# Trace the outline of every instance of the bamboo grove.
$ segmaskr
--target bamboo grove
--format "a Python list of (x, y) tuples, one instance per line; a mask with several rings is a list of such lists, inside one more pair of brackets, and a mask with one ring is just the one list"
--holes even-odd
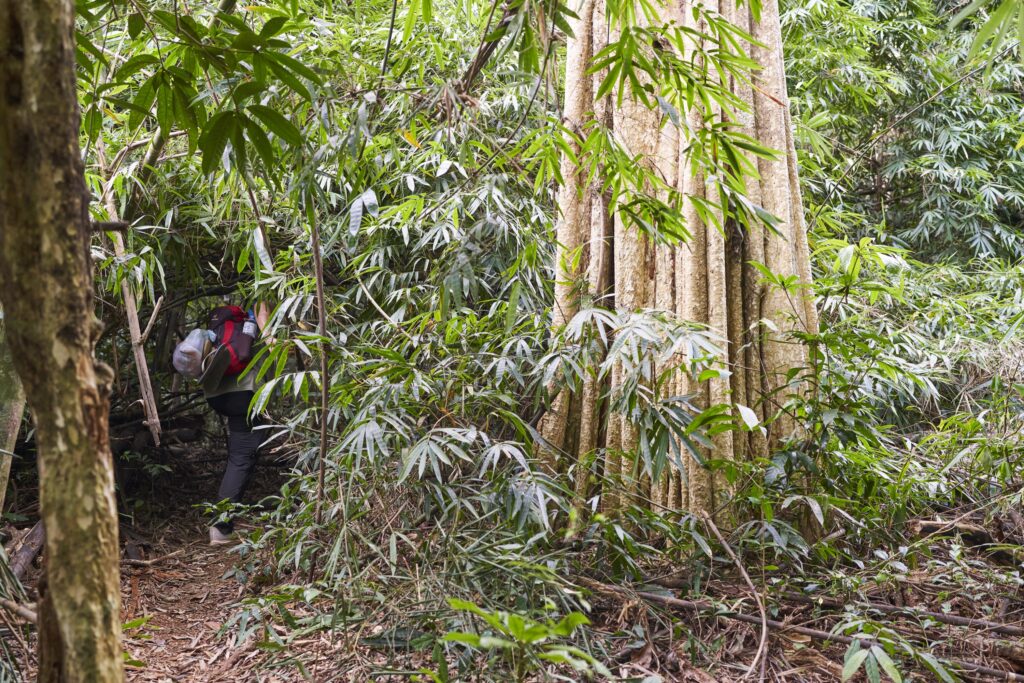
[[(0, 680), (144, 681), (148, 659), (183, 680), (280, 675), (283, 680), (633, 680), (784, 680), (794, 670), (811, 681), (1023, 676), (1016, 571), (1023, 535), (1020, 452), (1024, 302), (1024, 135), (1018, 1), (709, 0), (452, 0), (256, 1), (12, 0), (0, 4), (0, 472), (6, 551), (0, 564)], [(222, 427), (197, 383), (173, 369), (175, 346), (221, 303), (271, 311), (247, 371), (256, 388), (244, 420), (265, 434), (252, 506), (211, 500), (223, 463)], [(219, 626), (190, 636), (224, 660), (220, 674), (163, 661), (150, 636), (192, 610), (193, 623)], [(188, 585), (170, 610), (145, 588), (171, 560), (219, 590), (232, 581), (230, 604), (197, 606)], [(231, 555), (196, 550), (195, 531), (230, 517), (241, 520)]]

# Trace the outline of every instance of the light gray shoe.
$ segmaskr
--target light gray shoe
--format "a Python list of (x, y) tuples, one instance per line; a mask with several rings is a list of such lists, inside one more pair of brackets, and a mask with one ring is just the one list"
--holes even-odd
[(210, 545), (213, 546), (227, 545), (235, 542), (235, 538), (233, 533), (226, 534), (214, 526), (209, 528), (209, 533)]

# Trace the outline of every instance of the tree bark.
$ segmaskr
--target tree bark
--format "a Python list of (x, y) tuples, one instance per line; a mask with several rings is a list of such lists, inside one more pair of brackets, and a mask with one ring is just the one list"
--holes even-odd
[(13, 362), (5, 339), (3, 319), (0, 319), (0, 513), (2, 513), (13, 459), (13, 452), (21, 426), (24, 410), (25, 399), (21, 383), (13, 366)]
[[(627, 94), (617, 107), (618, 92), (596, 102), (593, 96), (605, 74), (590, 72), (591, 61), (615, 35), (599, 0), (577, 0), (566, 56), (565, 126), (579, 133), (591, 120), (611, 130), (618, 144), (645, 163), (684, 197), (697, 197), (714, 206), (719, 202), (716, 188), (690, 160), (690, 139), (686, 133), (714, 125), (730, 125), (780, 153), (777, 159), (750, 159), (760, 177), (747, 179), (747, 198), (779, 219), (778, 234), (762, 226), (741, 227), (720, 213), (716, 225), (704, 223), (692, 202), (686, 200), (682, 214), (691, 237), (685, 245), (655, 245), (609, 213), (607, 201), (567, 157), (563, 163), (557, 230), (556, 297), (552, 319), (556, 331), (586, 304), (613, 307), (621, 313), (657, 308), (683, 320), (705, 324), (727, 342), (722, 361), (729, 376), (698, 383), (682, 371), (666, 390), (672, 395), (692, 394), (699, 409), (725, 403), (751, 407), (768, 431), (724, 432), (715, 436), (709, 458), (741, 459), (764, 454), (797, 432), (797, 425), (779, 411), (780, 404), (803, 386), (786, 378), (788, 369), (808, 363), (807, 347), (793, 341), (793, 332), (817, 332), (817, 317), (811, 296), (767, 286), (751, 262), (761, 263), (780, 276), (796, 276), (803, 286), (811, 282), (809, 255), (788, 107), (777, 0), (766, 0), (760, 21), (754, 21), (748, 8), (730, 1), (702, 3), (706, 11), (718, 11), (734, 24), (750, 32), (760, 45), (746, 46), (761, 66), (751, 83), (741, 79), (723, 84), (748, 106), (739, 112), (724, 111), (720, 105), (691, 107), (681, 129)], [(613, 369), (610, 388), (586, 384), (578, 394), (559, 391), (541, 425), (546, 462), (563, 471), (576, 465), (575, 489), (580, 499), (587, 494), (588, 462), (603, 453), (602, 507), (610, 510), (646, 497), (658, 506), (710, 514), (728, 498), (724, 480), (690, 459), (683, 471), (673, 466), (657, 481), (645, 481), (634, 464), (637, 430), (625, 416), (602, 413), (602, 402), (621, 380)], [(661, 20), (686, 23), (710, 40), (706, 26), (694, 25), (691, 0), (678, 0), (663, 7)], [(682, 59), (701, 60), (697, 50)], [(707, 77), (720, 78), (712, 67)]]
[(0, 290), (15, 369), (20, 375), (37, 430), (41, 516), (46, 528), (46, 566), (40, 608), (40, 680), (106, 683), (124, 680), (120, 637), (118, 536), (111, 458), (107, 430), (110, 369), (94, 361), (93, 348), (98, 329), (93, 310), (89, 236), (88, 198), (79, 146), (79, 119), (74, 68), (74, 6), (72, 0), (8, 0), (0, 5)]

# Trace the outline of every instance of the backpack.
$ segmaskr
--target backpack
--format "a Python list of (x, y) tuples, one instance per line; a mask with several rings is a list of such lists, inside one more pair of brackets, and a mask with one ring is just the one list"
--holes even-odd
[(230, 357), (230, 361), (223, 375), (230, 376), (237, 375), (244, 371), (253, 355), (253, 344), (256, 334), (255, 322), (248, 319), (244, 310), (237, 306), (227, 305), (214, 308), (209, 315), (208, 328), (214, 335), (214, 345), (218, 348), (222, 346), (226, 348)]

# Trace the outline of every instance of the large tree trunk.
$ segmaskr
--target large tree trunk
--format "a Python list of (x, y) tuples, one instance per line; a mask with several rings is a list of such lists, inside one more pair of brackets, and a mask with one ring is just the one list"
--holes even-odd
[(7, 0), (0, 5), (0, 289), (11, 352), (35, 421), (39, 461), (41, 515), (47, 531), (45, 583), (40, 610), (40, 680), (98, 682), (123, 680), (119, 614), (119, 576), (116, 511), (107, 427), (110, 370), (94, 361), (93, 348), (97, 327), (93, 311), (87, 194), (79, 148), (79, 120), (74, 69), (74, 6), (72, 0)]
[[(807, 348), (791, 339), (793, 331), (817, 332), (817, 316), (810, 296), (766, 286), (751, 261), (763, 264), (780, 276), (796, 275), (801, 283), (810, 284), (810, 265), (788, 109), (777, 0), (766, 0), (759, 23), (751, 18), (748, 6), (723, 0), (719, 10), (730, 22), (748, 30), (764, 47), (748, 49), (761, 66), (752, 87), (739, 79), (726, 84), (749, 107), (737, 116), (717, 106), (707, 112), (698, 104), (687, 113), (691, 131), (716, 123), (730, 123), (764, 145), (782, 153), (777, 160), (751, 159), (761, 177), (747, 179), (747, 198), (781, 220), (777, 235), (760, 224), (747, 228), (719, 215), (720, 226), (704, 224), (690, 201), (683, 208), (690, 240), (677, 246), (655, 245), (608, 212), (607, 201), (566, 158), (559, 201), (557, 286), (553, 320), (557, 329), (584, 305), (598, 303), (625, 313), (653, 307), (674, 314), (678, 319), (702, 323), (728, 341), (724, 353), (730, 376), (701, 383), (680, 372), (671, 394), (696, 394), (699, 407), (738, 403), (752, 408), (769, 431), (727, 432), (716, 435), (710, 458), (739, 459), (765, 453), (794, 432), (795, 424), (778, 411), (787, 394), (800, 391), (800, 383), (786, 380), (786, 370), (807, 363)], [(620, 380), (613, 370), (610, 388), (589, 383), (574, 395), (562, 390), (556, 397), (540, 428), (550, 446), (548, 463), (562, 457), (578, 464), (576, 490), (582, 496), (587, 489), (588, 463), (595, 453), (604, 453), (603, 474), (612, 484), (601, 491), (605, 509), (632, 502), (635, 492), (649, 498), (656, 506), (705, 513), (720, 508), (725, 498), (724, 483), (694, 461), (688, 461), (684, 472), (672, 467), (659, 481), (644, 481), (628, 454), (637, 451), (637, 429), (622, 415), (607, 415), (602, 401)], [(640, 155), (670, 186), (684, 194), (718, 202), (716, 187), (689, 161), (687, 136), (656, 113), (628, 96), (616, 108), (615, 93), (596, 103), (593, 96), (605, 73), (589, 74), (590, 62), (615, 32), (603, 14), (604, 0), (578, 0), (567, 52), (565, 125), (578, 133), (592, 119), (613, 130), (617, 142), (634, 155)], [(676, 0), (663, 9), (663, 20), (694, 24), (690, 0)], [(714, 11), (716, 1), (703, 6)]]
[(25, 400), (21, 383), (13, 366), (13, 362), (6, 341), (4, 331), (4, 322), (0, 318), (0, 513), (2, 513), (8, 485), (14, 450), (22, 422)]

